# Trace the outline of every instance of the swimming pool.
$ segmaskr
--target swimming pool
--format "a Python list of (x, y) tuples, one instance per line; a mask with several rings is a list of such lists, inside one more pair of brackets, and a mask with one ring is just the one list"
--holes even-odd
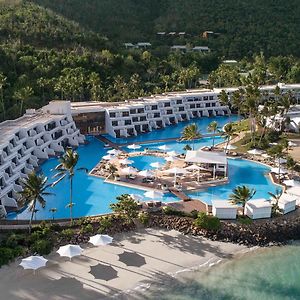
[(207, 128), (209, 124), (213, 121), (217, 121), (220, 129), (227, 123), (236, 121), (242, 118), (236, 115), (232, 115), (230, 116), (221, 116), (206, 118), (191, 119), (190, 121), (180, 122), (177, 124), (168, 126), (163, 129), (155, 130), (151, 132), (143, 134), (136, 136), (125, 138), (113, 138), (109, 135), (105, 135), (108, 139), (116, 143), (120, 143), (122, 144), (138, 142), (144, 141), (157, 140), (171, 138), (179, 138), (185, 126), (192, 123), (196, 123), (198, 126), (201, 134), (207, 134), (208, 132)]
[(208, 188), (204, 190), (191, 192), (188, 193), (189, 196), (196, 199), (198, 198), (207, 203), (207, 204), (211, 204), (211, 200), (215, 200), (219, 199), (226, 200), (232, 192), (235, 187), (239, 185), (245, 185), (250, 188), (254, 188), (256, 190), (256, 194), (254, 195), (253, 199), (263, 198), (270, 199), (268, 192), (276, 193), (276, 190), (282, 190), (278, 185), (273, 184), (271, 180), (268, 175), (270, 168), (262, 164), (251, 161), (240, 159), (228, 159), (228, 165), (229, 169), (228, 172), (230, 180), (228, 184)]
[(130, 157), (130, 160), (133, 160), (134, 162), (132, 166), (138, 169), (139, 170), (152, 170), (156, 168), (151, 167), (150, 163), (158, 162), (161, 164), (166, 164), (166, 160), (162, 157), (153, 156), (147, 155), (140, 155), (142, 156)]

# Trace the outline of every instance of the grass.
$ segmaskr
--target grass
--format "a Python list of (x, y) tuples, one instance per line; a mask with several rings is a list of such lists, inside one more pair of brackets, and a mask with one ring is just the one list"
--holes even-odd
[(250, 129), (249, 123), (249, 119), (245, 119), (232, 123), (233, 125), (234, 130), (237, 132), (249, 131)]

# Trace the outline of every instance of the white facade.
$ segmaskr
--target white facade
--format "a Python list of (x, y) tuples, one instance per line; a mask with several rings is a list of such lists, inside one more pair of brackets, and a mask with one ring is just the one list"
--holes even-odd
[(245, 215), (252, 219), (269, 218), (271, 217), (272, 206), (271, 202), (266, 200), (267, 199), (253, 199), (255, 200), (250, 200), (246, 203), (245, 208)]
[(224, 200), (214, 200), (216, 201), (212, 201), (212, 212), (213, 216), (217, 217), (220, 219), (236, 219), (237, 211), (237, 206), (232, 204), (228, 201)]
[(285, 193), (283, 193), (280, 197), (278, 201), (278, 205), (280, 209), (281, 209), (283, 214), (285, 214), (295, 210), (296, 208), (297, 196), (295, 196)]
[(70, 113), (70, 104), (65, 101), (54, 101), (40, 111), (30, 110), (21, 118), (14, 120), (9, 120), (0, 124), (0, 198), (1, 204), (5, 207), (18, 207), (17, 199), (21, 196), (17, 193), (22, 190), (20, 183), (20, 178), (26, 178), (30, 172), (39, 166), (39, 163), (48, 158), (64, 151), (64, 146), (70, 145), (75, 147), (84, 142), (85, 138), (81, 135), (74, 122)]

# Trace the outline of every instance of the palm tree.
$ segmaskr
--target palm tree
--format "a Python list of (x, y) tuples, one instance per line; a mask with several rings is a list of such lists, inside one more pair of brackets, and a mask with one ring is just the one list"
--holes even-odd
[(192, 150), (192, 149), (189, 144), (186, 144), (183, 149), (185, 151), (187, 151)]
[(279, 207), (278, 203), (281, 196), (283, 192), (281, 189), (281, 191), (277, 189), (275, 194), (271, 192), (268, 192), (269, 196), (270, 195), (272, 199), (271, 203), (272, 201), (272, 216), (276, 215), (277, 213), (282, 211)]
[[(75, 174), (75, 169), (79, 159), (79, 157), (78, 153), (71, 148), (67, 148), (64, 154), (60, 159), (60, 163), (55, 167), (55, 169), (58, 173), (55, 174), (54, 177), (58, 177), (60, 178), (51, 185), (54, 186), (57, 184), (67, 176), (70, 182), (70, 201), (68, 205), (67, 206), (70, 210), (70, 221), (72, 225), (73, 220), (72, 213), (72, 209), (74, 205), (73, 200), (73, 178)], [(85, 168), (79, 168), (76, 170), (83, 170), (87, 172), (88, 170)]]
[(33, 89), (31, 87), (27, 86), (25, 87), (24, 87), (14, 93), (14, 98), (20, 101), (20, 115), (22, 115), (24, 104), (33, 94)]
[(256, 190), (254, 189), (249, 189), (247, 186), (243, 185), (241, 186), (237, 186), (237, 187), (233, 189), (233, 193), (229, 195), (229, 200), (230, 200), (232, 204), (242, 205), (243, 209), (243, 216), (244, 214), (244, 209), (247, 202), (248, 201), (252, 199), (256, 192)]
[(288, 156), (287, 159), (286, 165), (287, 169), (291, 170), (292, 172), (292, 174), (295, 170), (297, 166), (297, 162), (290, 156)]
[(201, 138), (201, 134), (198, 128), (197, 124), (193, 123), (193, 124), (188, 125), (183, 129), (181, 139), (179, 140), (184, 141), (193, 141), (192, 148), (194, 151), (194, 143), (195, 139), (199, 139)]
[(28, 206), (29, 211), (31, 212), (31, 216), (29, 222), (29, 233), (31, 232), (32, 222), (34, 215), (37, 210), (36, 208), (36, 204), (39, 203), (43, 209), (44, 207), (45, 209), (46, 201), (43, 196), (51, 195), (52, 194), (45, 191), (52, 185), (48, 184), (47, 183), (47, 177), (42, 176), (44, 175), (39, 175), (34, 172), (33, 172), (29, 174), (27, 179), (22, 182), (23, 188), (23, 189), (20, 193), (21, 197), (20, 200), (22, 204)]
[(225, 90), (221, 90), (220, 94), (218, 95), (218, 99), (221, 105), (224, 106), (229, 106), (230, 103), (228, 95)]
[(108, 178), (111, 177), (115, 178), (115, 175), (118, 170), (118, 169), (115, 165), (110, 163), (108, 166), (109, 175)]
[(283, 149), (284, 149), (282, 145), (280, 144), (273, 146), (267, 151), (269, 155), (273, 157), (275, 162), (276, 159), (278, 159), (278, 178), (279, 184), (281, 180), (280, 178), (280, 174), (281, 162), (280, 160), (283, 156)]
[(223, 133), (220, 135), (226, 138), (227, 140), (226, 146), (225, 148), (225, 152), (226, 154), (227, 150), (230, 140), (235, 134), (235, 130), (232, 123), (229, 123), (225, 125), (223, 129)]
[(217, 132), (218, 128), (218, 123), (216, 121), (212, 121), (208, 126), (208, 128), (207, 128), (209, 132), (213, 132), (213, 139), (212, 148), (214, 148), (215, 142), (215, 133)]
[(2, 109), (3, 115), (3, 120), (5, 119), (5, 115), (6, 113), (5, 109), (4, 96), (3, 91), (4, 87), (6, 84), (7, 77), (4, 76), (3, 73), (0, 73), (0, 97)]
[(52, 213), (52, 220), (54, 220), (54, 216), (57, 211), (57, 208), (50, 208), (49, 211), (50, 212)]

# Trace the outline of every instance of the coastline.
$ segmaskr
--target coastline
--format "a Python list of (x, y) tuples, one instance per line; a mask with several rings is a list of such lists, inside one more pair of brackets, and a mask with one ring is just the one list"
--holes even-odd
[[(48, 256), (49, 261), (46, 268), (39, 270), (35, 274), (30, 270), (24, 270), (18, 266), (19, 260), (0, 269), (2, 297), (6, 299), (27, 299), (34, 300), (46, 298), (50, 300), (65, 299), (69, 297), (73, 299), (105, 299), (109, 298), (122, 299), (132, 299), (132, 292), (136, 299), (142, 299), (143, 292), (153, 284), (157, 284), (168, 278), (173, 278), (185, 272), (196, 270), (233, 258), (240, 253), (247, 252), (250, 248), (240, 245), (209, 240), (202, 237), (186, 236), (174, 230), (142, 229), (132, 232), (114, 235), (115, 241), (111, 246), (93, 247), (89, 245), (84, 245), (85, 250), (82, 256), (76, 257), (70, 261), (53, 253)], [(117, 271), (117, 277), (110, 280), (96, 279), (90, 273), (90, 267), (99, 264), (109, 265)], [(133, 253), (137, 258), (128, 259), (126, 263), (119, 261), (119, 255), (125, 251)], [(145, 261), (142, 265), (137, 264), (139, 260)]]

